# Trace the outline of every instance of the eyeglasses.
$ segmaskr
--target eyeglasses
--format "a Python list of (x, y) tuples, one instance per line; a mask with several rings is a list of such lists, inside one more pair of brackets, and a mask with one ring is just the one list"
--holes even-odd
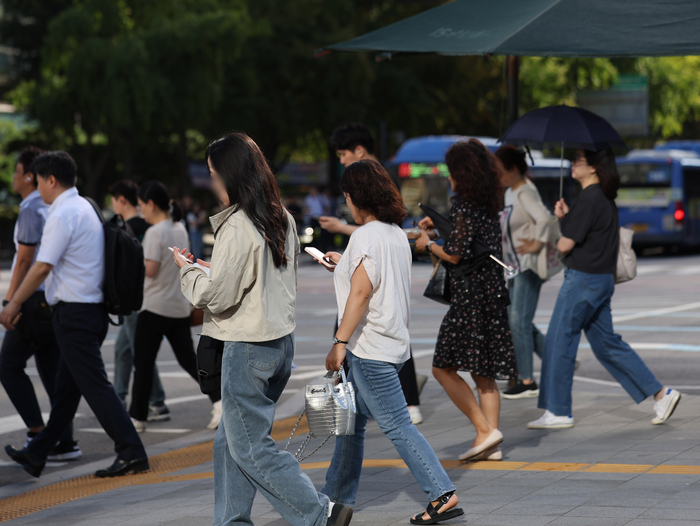
[(583, 157), (576, 157), (578, 158), (574, 158), (571, 162), (572, 166), (575, 165), (580, 162), (586, 163), (586, 159)]

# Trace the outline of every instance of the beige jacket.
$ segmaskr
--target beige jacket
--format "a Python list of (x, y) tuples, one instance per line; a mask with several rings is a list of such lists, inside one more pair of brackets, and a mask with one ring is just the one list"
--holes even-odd
[[(506, 206), (513, 206), (509, 221), (509, 228), (513, 246), (518, 246), (522, 243), (520, 239), (540, 241), (547, 244), (549, 236), (549, 227), (551, 215), (543, 203), (536, 186), (528, 180), (527, 182), (514, 191), (509, 188), (506, 192), (505, 199)], [(538, 254), (519, 255), (521, 271), (531, 270), (536, 273), (538, 268), (537, 260)]]
[(276, 268), (267, 244), (250, 219), (241, 211), (233, 212), (233, 206), (210, 218), (216, 239), (212, 255), (210, 277), (202, 270), (190, 265), (185, 266), (180, 270), (181, 288), (184, 295), (195, 307), (204, 309), (203, 334), (222, 341), (253, 342), (271, 341), (290, 334), (295, 328), (295, 312), (298, 259), (300, 248), (294, 220), (287, 211), (289, 223), (286, 238), (286, 250), (288, 261), (286, 267)]

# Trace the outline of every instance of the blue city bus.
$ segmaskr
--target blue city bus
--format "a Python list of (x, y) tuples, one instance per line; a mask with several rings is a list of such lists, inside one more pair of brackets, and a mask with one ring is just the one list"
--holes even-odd
[(700, 246), (700, 155), (691, 149), (679, 150), (660, 148), (652, 150), (633, 150), (626, 156), (616, 158), (621, 180), (621, 185), (616, 202), (619, 210), (620, 225), (630, 228), (635, 231), (634, 242), (636, 246), (661, 246), (696, 247)]

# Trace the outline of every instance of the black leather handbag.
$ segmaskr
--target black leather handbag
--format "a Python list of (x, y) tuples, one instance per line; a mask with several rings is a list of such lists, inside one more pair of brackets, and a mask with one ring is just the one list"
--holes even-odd
[(440, 303), (449, 305), (451, 300), (450, 285), (450, 267), (454, 266), (444, 261), (440, 261), (435, 267), (432, 275), (424, 292), (424, 297)]
[(220, 397), (221, 391), (222, 358), (223, 356), (224, 342), (204, 335), (201, 335), (197, 349), (197, 365), (200, 390), (205, 394), (217, 393)]

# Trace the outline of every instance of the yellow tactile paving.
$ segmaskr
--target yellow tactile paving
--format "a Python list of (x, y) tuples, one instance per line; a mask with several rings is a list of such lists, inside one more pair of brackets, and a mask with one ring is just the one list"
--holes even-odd
[[(50, 485), (13, 497), (0, 500), (0, 523), (61, 504), (124, 486), (212, 479), (214, 473), (208, 472), (180, 475), (168, 475), (174, 472), (203, 464), (212, 460), (212, 441), (158, 455), (150, 458), (151, 471), (142, 474), (108, 479), (101, 479), (88, 475)], [(657, 474), (683, 475), (687, 474), (700, 475), (700, 466), (664, 465), (609, 464), (526, 462), (505, 461), (499, 462), (482, 461), (465, 463), (454, 460), (446, 460), (441, 463), (447, 469), (521, 471), (540, 471)], [(296, 417), (274, 423), (272, 437), (277, 441), (287, 439), (296, 422)], [(365, 459), (363, 466), (369, 468), (406, 468), (406, 464), (400, 459)], [(300, 466), (305, 470), (328, 468), (330, 462), (305, 462)], [(304, 418), (297, 431), (297, 436), (304, 436), (308, 431), (308, 424)]]
[(555, 463), (535, 462), (522, 467), (519, 469), (526, 471), (550, 471), (573, 472), (577, 472), (592, 465), (588, 463)]
[(659, 465), (650, 470), (648, 473), (657, 474), (700, 474), (700, 466), (672, 465)]
[(653, 465), (641, 465), (619, 464), (595, 464), (583, 470), (585, 472), (614, 473), (643, 473), (654, 467)]
[[(177, 477), (164, 477), (166, 474), (202, 464), (212, 460), (212, 441), (203, 443), (151, 457), (149, 461), (151, 469), (146, 473), (121, 477), (100, 479), (91, 474), (60, 482), (18, 495), (0, 500), (0, 523), (61, 504), (121, 487), (137, 484), (147, 484), (172, 480), (183, 480)], [(274, 423), (271, 435), (277, 441), (288, 437), (297, 419), (291, 418)], [(303, 436), (309, 431), (305, 417), (300, 424), (297, 433)]]

